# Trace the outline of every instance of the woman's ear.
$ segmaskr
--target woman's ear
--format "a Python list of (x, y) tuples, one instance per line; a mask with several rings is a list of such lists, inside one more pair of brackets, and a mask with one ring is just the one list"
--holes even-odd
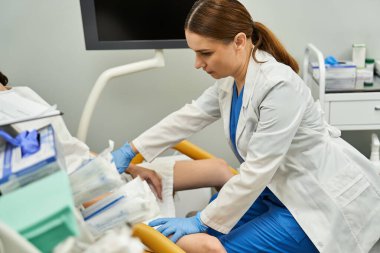
[(236, 49), (244, 49), (246, 45), (247, 41), (247, 37), (246, 37), (245, 33), (241, 32), (237, 34), (234, 38), (234, 42)]

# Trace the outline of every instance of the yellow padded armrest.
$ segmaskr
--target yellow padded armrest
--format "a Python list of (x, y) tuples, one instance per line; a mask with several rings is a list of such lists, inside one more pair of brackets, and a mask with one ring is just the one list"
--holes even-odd
[(192, 143), (186, 140), (184, 140), (175, 145), (173, 148), (183, 154), (184, 154), (193, 159), (196, 160), (206, 159), (215, 158), (215, 156), (211, 154)]
[(132, 229), (132, 235), (139, 238), (143, 244), (149, 248), (151, 250), (156, 253), (186, 253), (183, 250), (166, 237), (157, 231), (153, 228), (145, 224), (141, 223), (134, 225)]
[[(153, 228), (142, 223), (140, 223), (133, 226), (132, 231), (132, 235), (139, 238), (143, 244), (150, 248), (154, 253), (186, 253), (182, 249), (175, 244), (166, 237), (157, 231)], [(215, 156), (186, 140), (184, 140), (174, 146), (173, 148), (183, 154), (186, 155), (192, 159), (197, 160), (215, 158)], [(142, 155), (138, 154), (132, 161), (133, 164), (141, 163), (144, 159)], [(237, 174), (238, 173), (233, 167), (229, 167), (233, 174)]]
[[(198, 146), (197, 146), (186, 140), (184, 140), (175, 145), (173, 148), (174, 149), (187, 156), (195, 160), (197, 160), (215, 158), (215, 156), (209, 153)], [(144, 159), (141, 154), (138, 154), (132, 161), (133, 164), (141, 163)], [(232, 173), (236, 174), (238, 173), (234, 168), (230, 167), (229, 167), (232, 172)]]
[(143, 156), (139, 153), (140, 154), (138, 154), (132, 159), (131, 163), (134, 164), (138, 164), (143, 162), (144, 160)]
[[(182, 153), (195, 160), (197, 160), (215, 158), (215, 156), (209, 153), (203, 149), (190, 142), (186, 140), (183, 141), (175, 145), (173, 148), (174, 149)], [(234, 175), (238, 174), (237, 170), (236, 170), (230, 166), (229, 168)]]

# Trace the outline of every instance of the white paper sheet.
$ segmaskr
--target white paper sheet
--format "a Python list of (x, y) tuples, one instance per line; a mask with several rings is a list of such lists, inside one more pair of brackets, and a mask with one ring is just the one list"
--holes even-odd
[(56, 109), (56, 105), (51, 106), (47, 106), (28, 99), (21, 96), (12, 90), (0, 92), (0, 126), (35, 119), (47, 117), (52, 116), (59, 115), (62, 113)]

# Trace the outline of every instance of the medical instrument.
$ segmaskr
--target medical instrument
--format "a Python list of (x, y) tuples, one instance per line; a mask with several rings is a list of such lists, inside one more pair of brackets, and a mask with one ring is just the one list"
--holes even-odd
[(352, 60), (354, 64), (355, 64), (357, 68), (363, 68), (365, 67), (366, 51), (366, 45), (364, 44), (353, 44), (352, 47)]
[(136, 154), (133, 150), (130, 144), (128, 142), (123, 145), (123, 146), (112, 152), (113, 160), (120, 174), (124, 172), (128, 167), (131, 161), (136, 155)]

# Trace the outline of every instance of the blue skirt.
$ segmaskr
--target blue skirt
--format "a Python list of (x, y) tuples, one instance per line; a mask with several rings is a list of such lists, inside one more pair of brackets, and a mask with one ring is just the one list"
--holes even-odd
[[(223, 234), (210, 228), (208, 229), (207, 233), (218, 238), (225, 248), (228, 253), (240, 252), (264, 252), (305, 253), (314, 253), (319, 252), (288, 210), (274, 194), (266, 187), (261, 194), (249, 209), (228, 234)], [(212, 201), (217, 197), (216, 193), (211, 200)]]

